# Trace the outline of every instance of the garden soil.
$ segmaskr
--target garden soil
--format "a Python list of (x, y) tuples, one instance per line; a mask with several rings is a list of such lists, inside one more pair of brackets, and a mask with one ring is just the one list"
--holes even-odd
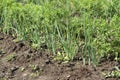
[(80, 54), (76, 56), (74, 60), (70, 62), (66, 63), (62, 63), (61, 61), (57, 61), (53, 60), (53, 56), (51, 52), (46, 49), (45, 50), (43, 45), (43, 48), (39, 50), (35, 50), (30, 47), (28, 42), (18, 41), (20, 42), (15, 42), (14, 39), (16, 38), (14, 38), (9, 35), (3, 35), (1, 32), (0, 34), (0, 80), (120, 80), (120, 78), (118, 78), (106, 77), (106, 74), (111, 72), (113, 71), (115, 66), (119, 66), (120, 64), (113, 60), (109, 59), (105, 59), (103, 58), (98, 66), (96, 67), (88, 65), (83, 65), (82, 63), (82, 59)]

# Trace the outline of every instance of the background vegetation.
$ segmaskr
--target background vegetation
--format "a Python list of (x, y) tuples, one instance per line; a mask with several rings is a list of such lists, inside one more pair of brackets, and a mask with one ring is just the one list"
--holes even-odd
[(31, 46), (36, 49), (41, 49), (43, 44), (47, 45), (47, 48), (52, 51), (55, 57), (55, 60), (59, 60), (66, 61), (73, 60), (76, 54), (82, 54), (84, 65), (86, 61), (90, 64), (91, 62), (95, 64), (97, 64), (102, 57), (104, 57), (109, 58), (112, 54), (116, 60), (120, 62), (120, 22), (120, 1), (118, 0), (0, 0), (0, 31), (6, 34), (9, 34), (15, 37), (16, 37), (15, 41), (19, 41), (21, 40), (25, 41), (29, 41)]

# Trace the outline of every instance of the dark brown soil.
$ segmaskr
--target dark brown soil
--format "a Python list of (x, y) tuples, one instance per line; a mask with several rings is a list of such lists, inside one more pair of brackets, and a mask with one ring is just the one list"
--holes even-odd
[(51, 53), (44, 49), (38, 51), (36, 50), (31, 49), (27, 42), (21, 42), (23, 41), (17, 42), (15, 43), (13, 40), (14, 38), (10, 36), (6, 35), (3, 35), (1, 32), (0, 34), (0, 80), (120, 80), (120, 78), (106, 78), (105, 75), (106, 73), (110, 73), (114, 68), (115, 66), (119, 66), (120, 64), (116, 63), (118, 62), (107, 60), (108, 59), (102, 61), (100, 65), (95, 68), (95, 67), (87, 65), (83, 65), (81, 59), (77, 59), (79, 58), (81, 58), (81, 56), (79, 54), (73, 62), (66, 63), (62, 63), (59, 61), (54, 61)]

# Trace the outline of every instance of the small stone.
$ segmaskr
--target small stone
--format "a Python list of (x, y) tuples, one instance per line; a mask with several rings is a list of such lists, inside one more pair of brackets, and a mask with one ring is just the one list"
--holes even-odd
[(15, 67), (17, 66), (11, 68), (11, 72), (14, 72), (19, 69), (19, 67)]
[(44, 64), (40, 65), (43, 67), (46, 65)]
[(46, 64), (50, 64), (51, 62), (49, 59), (45, 61)]
[(70, 78), (71, 75), (67, 75), (67, 78)]

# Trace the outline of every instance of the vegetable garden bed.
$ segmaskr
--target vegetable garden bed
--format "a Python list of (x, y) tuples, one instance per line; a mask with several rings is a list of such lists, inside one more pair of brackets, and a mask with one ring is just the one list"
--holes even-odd
[(98, 79), (99, 80), (119, 79), (120, 75), (120, 22), (120, 1), (118, 0), (60, 0), (0, 0), (0, 79), (4, 80), (11, 79), (19, 80), (20, 79), (34, 80), (32, 79), (41, 80), (94, 80)]

